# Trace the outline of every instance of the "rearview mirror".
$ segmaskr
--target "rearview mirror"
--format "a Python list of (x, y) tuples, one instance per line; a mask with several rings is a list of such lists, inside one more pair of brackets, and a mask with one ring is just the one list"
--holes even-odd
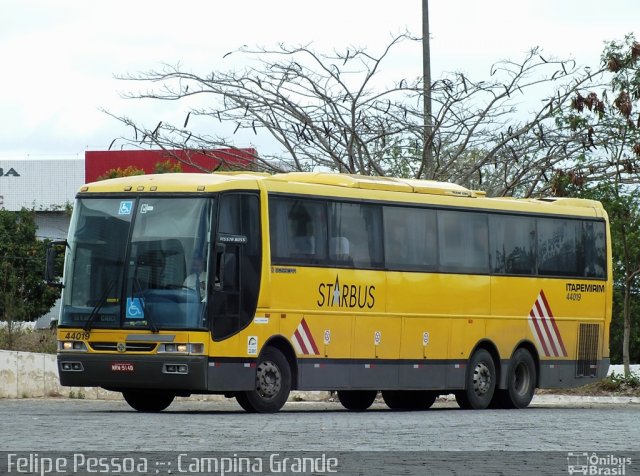
[(68, 245), (66, 240), (61, 241), (52, 241), (47, 244), (45, 270), (45, 279), (48, 285), (59, 287), (63, 287), (62, 283), (56, 280), (56, 277), (60, 274), (56, 272), (56, 262), (58, 255), (58, 247), (63, 245), (65, 250)]

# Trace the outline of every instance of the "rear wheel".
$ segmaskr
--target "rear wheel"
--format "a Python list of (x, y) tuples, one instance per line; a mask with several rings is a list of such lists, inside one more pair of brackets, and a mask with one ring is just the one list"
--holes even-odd
[(287, 401), (291, 388), (291, 370), (288, 362), (282, 353), (277, 349), (273, 347), (268, 347), (263, 351), (256, 368), (256, 387), (254, 390), (243, 392), (236, 394), (236, 399), (242, 408), (249, 412), (256, 413), (271, 413), (279, 411)]
[(435, 401), (438, 395), (438, 393), (431, 391), (382, 391), (382, 397), (385, 403), (390, 409), (399, 410), (425, 410), (431, 407)]
[(171, 393), (148, 390), (127, 390), (122, 392), (125, 401), (134, 409), (141, 412), (159, 412), (167, 408), (173, 402), (175, 395)]
[(507, 377), (507, 388), (504, 390), (499, 390), (494, 398), (495, 406), (499, 408), (526, 408), (530, 403), (533, 397), (535, 391), (537, 375), (535, 362), (529, 351), (523, 348), (519, 348), (512, 356)]
[(377, 391), (373, 390), (365, 390), (361, 391), (337, 391), (339, 401), (346, 409), (360, 411), (368, 409), (373, 403), (377, 395)]
[(478, 349), (472, 356), (468, 365), (466, 379), (466, 389), (455, 393), (456, 400), (461, 408), (468, 409), (484, 409), (489, 406), (493, 398), (496, 386), (496, 373), (494, 361), (490, 353), (484, 349)]

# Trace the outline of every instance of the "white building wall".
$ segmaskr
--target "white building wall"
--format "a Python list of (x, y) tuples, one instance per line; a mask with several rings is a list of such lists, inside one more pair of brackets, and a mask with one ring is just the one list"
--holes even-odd
[(28, 158), (12, 159), (0, 159), (0, 207), (10, 211), (18, 211), (22, 208), (38, 210), (61, 210), (68, 204), (72, 204), (76, 193), (84, 182), (85, 174), (84, 158), (67, 158), (35, 159)]

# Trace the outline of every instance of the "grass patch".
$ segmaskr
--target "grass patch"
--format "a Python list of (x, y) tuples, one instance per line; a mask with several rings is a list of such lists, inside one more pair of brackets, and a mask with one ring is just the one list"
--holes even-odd
[(640, 376), (632, 373), (628, 377), (623, 374), (618, 374), (614, 372), (599, 383), (600, 387), (605, 391), (620, 393), (635, 392), (640, 394)]
[(72, 389), (69, 393), (69, 398), (72, 399), (85, 399), (85, 394), (82, 389), (79, 389), (77, 393), (73, 390)]
[(538, 390), (537, 393), (542, 394), (576, 395), (597, 396), (640, 396), (640, 376), (632, 373), (629, 377), (614, 372), (602, 380), (593, 382), (583, 386), (572, 388), (565, 388), (543, 389)]
[(56, 334), (55, 329), (34, 329), (25, 327), (13, 326), (2, 326), (0, 329), (0, 350), (7, 350), (42, 353), (55, 354), (57, 345)]

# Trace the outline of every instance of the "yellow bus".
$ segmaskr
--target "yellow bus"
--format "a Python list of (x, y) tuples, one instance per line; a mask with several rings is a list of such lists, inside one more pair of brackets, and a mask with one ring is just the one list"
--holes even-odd
[[(439, 395), (453, 393), (461, 408), (527, 407), (536, 388), (579, 386), (607, 375), (612, 293), (611, 249), (607, 215), (599, 202), (586, 200), (490, 198), (457, 185), (429, 181), (322, 173), (291, 173), (271, 175), (251, 173), (147, 175), (108, 180), (83, 186), (77, 195), (67, 242), (63, 282), (63, 303), (58, 329), (58, 369), (62, 386), (99, 386), (122, 394), (131, 407), (140, 411), (162, 411), (178, 396), (217, 394), (233, 397), (249, 412), (276, 412), (285, 404), (291, 390), (334, 390), (346, 409), (366, 410), (379, 392), (390, 409), (428, 409)], [(48, 266), (56, 255), (48, 253)]]

